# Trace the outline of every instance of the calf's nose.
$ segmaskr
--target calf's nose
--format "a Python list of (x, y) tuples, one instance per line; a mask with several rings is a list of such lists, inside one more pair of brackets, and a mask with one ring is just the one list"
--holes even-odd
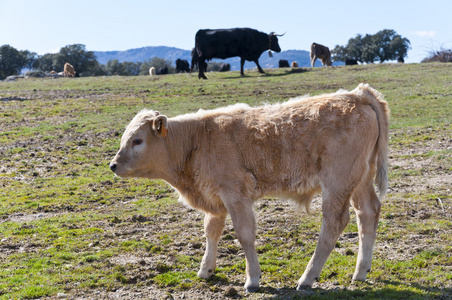
[(112, 162), (109, 166), (111, 170), (111, 171), (115, 172), (115, 171), (117, 167), (117, 165), (113, 163)]

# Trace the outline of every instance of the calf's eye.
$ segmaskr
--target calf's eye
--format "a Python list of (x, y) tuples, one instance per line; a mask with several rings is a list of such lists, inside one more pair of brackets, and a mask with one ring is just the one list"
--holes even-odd
[(132, 146), (136, 146), (142, 144), (143, 140), (141, 139), (134, 139), (132, 142)]

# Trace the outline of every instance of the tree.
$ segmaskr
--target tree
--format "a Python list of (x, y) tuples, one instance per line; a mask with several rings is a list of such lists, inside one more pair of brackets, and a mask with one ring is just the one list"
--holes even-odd
[(83, 72), (88, 76), (103, 76), (107, 75), (106, 67), (105, 65), (101, 65), (96, 59), (95, 64), (92, 68), (90, 68), (89, 72)]
[(21, 50), (20, 53), (24, 58), (25, 59), (25, 63), (24, 67), (29, 68), (27, 69), (32, 69), (34, 64), (38, 57), (38, 54), (34, 52), (31, 52), (27, 50)]
[(336, 45), (334, 49), (331, 52), (333, 61), (344, 61), (348, 58), (345, 47), (344, 46)]
[(175, 67), (172, 66), (172, 64), (171, 60), (167, 60), (162, 58), (157, 57), (153, 57), (150, 62), (149, 65), (149, 67), (155, 67), (156, 71), (157, 70), (161, 68), (168, 67), (168, 73), (175, 73)]
[(345, 54), (346, 54), (348, 58), (353, 58), (357, 60), (358, 61), (363, 62), (362, 55), (361, 56), (362, 48), (362, 36), (359, 34), (354, 38), (349, 39), (347, 46), (345, 48)]
[(125, 75), (125, 71), (124, 66), (116, 59), (112, 59), (114, 60), (109, 60), (106, 65), (106, 69), (107, 75)]
[(33, 68), (36, 69), (46, 72), (49, 72), (53, 70), (58, 72), (62, 72), (63, 71), (63, 67), (61, 65), (61, 67), (57, 65), (58, 58), (58, 54), (52, 54), (48, 53), (41, 56), (37, 58), (37, 59), (33, 64)]
[(362, 61), (360, 62), (370, 63), (374, 63), (377, 57), (378, 50), (378, 46), (375, 41), (375, 37), (371, 35), (367, 34), (366, 35), (363, 39), (362, 37), (361, 53), (361, 57)]
[(62, 72), (64, 69), (64, 64), (67, 62), (74, 66), (77, 76), (88, 76), (101, 71), (93, 51), (86, 51), (85, 45), (79, 44), (75, 44), (62, 47), (58, 53), (48, 53), (39, 57), (32, 63), (32, 67), (45, 72), (49, 72), (53, 70), (57, 72)]
[(396, 32), (393, 30), (383, 30), (378, 32), (374, 36), (374, 42), (376, 45), (377, 51), (377, 55), (379, 58), (381, 63), (382, 63), (387, 60), (391, 60), (396, 58), (394, 53), (391, 51), (390, 44), (392, 40), (396, 35)]
[(4, 45), (0, 47), (0, 79), (3, 79), (11, 75), (15, 75), (19, 74), (22, 69), (26, 64), (26, 59), (18, 50), (13, 47), (9, 45)]
[(351, 38), (346, 46), (341, 46), (337, 45), (332, 52), (332, 57), (336, 60), (340, 60), (344, 61), (348, 58), (352, 58), (362, 63), (372, 63), (378, 59), (382, 63), (389, 60), (395, 60), (401, 57), (406, 57), (407, 53), (410, 48), (410, 41), (406, 38), (404, 38), (399, 35), (393, 30), (386, 29), (380, 31), (373, 35), (366, 34), (363, 38), (359, 33), (355, 38)]
[(410, 43), (410, 41), (406, 38), (402, 38), (402, 37), (398, 35), (391, 41), (390, 46), (391, 50), (395, 53), (395, 58), (403, 57), (403, 58), (407, 56), (407, 51), (411, 48)]
[(140, 68), (139, 75), (149, 75), (149, 70), (151, 66), (151, 61), (149, 58), (141, 63)]
[(130, 62), (123, 62), (122, 64), (125, 71), (125, 75), (130, 76), (135, 76), (139, 75), (141, 63), (137, 62), (138, 63)]
[(86, 72), (89, 73), (90, 69), (95, 67), (97, 61), (93, 51), (86, 51), (85, 45), (79, 44), (74, 44), (72, 45), (68, 45), (60, 49), (59, 53), (58, 53), (56, 65), (59, 70), (63, 70), (64, 66), (66, 62), (70, 63), (74, 68), (78, 75), (81, 75)]

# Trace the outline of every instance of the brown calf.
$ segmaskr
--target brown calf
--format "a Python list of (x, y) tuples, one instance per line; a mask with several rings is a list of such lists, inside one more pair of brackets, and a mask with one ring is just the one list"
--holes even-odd
[(311, 57), (311, 67), (314, 68), (315, 63), (316, 59), (320, 59), (322, 63), (323, 66), (332, 66), (331, 55), (331, 53), (328, 47), (319, 44), (313, 43), (311, 46), (310, 59)]
[(374, 180), (381, 196), (385, 193), (387, 186), (388, 121), (389, 109), (381, 94), (367, 85), (361, 84), (351, 92), (344, 91), (307, 98), (296, 98), (284, 103), (253, 108), (243, 104), (169, 118), (155, 111), (145, 110), (137, 114), (126, 129), (121, 141), (120, 148), (109, 167), (120, 177), (140, 177), (164, 179), (180, 193), (180, 200), (194, 208), (205, 212), (206, 250), (197, 276), (207, 278), (213, 274), (216, 266), (217, 245), (225, 224), (226, 215), (230, 215), (238, 238), (244, 249), (246, 260), (246, 290), (252, 292), (258, 289), (261, 272), (255, 247), (256, 222), (253, 210), (253, 202), (267, 195), (291, 199), (308, 209), (315, 193), (322, 193), (323, 222), (317, 247), (304, 273), (298, 282), (297, 289), (309, 287), (317, 280), (326, 261), (349, 220), (349, 209), (350, 203), (356, 211), (359, 233), (359, 252), (353, 280), (364, 281), (370, 269), (381, 204), (373, 185)]
[(64, 77), (75, 77), (75, 73), (76, 73), (73, 66), (70, 64), (69, 63), (65, 63), (64, 68)]

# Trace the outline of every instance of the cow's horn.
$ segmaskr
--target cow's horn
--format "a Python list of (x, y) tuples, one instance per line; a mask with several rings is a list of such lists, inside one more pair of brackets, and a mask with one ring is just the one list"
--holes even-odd
[(284, 33), (282, 34), (274, 34), (277, 36), (284, 36), (286, 34)]

